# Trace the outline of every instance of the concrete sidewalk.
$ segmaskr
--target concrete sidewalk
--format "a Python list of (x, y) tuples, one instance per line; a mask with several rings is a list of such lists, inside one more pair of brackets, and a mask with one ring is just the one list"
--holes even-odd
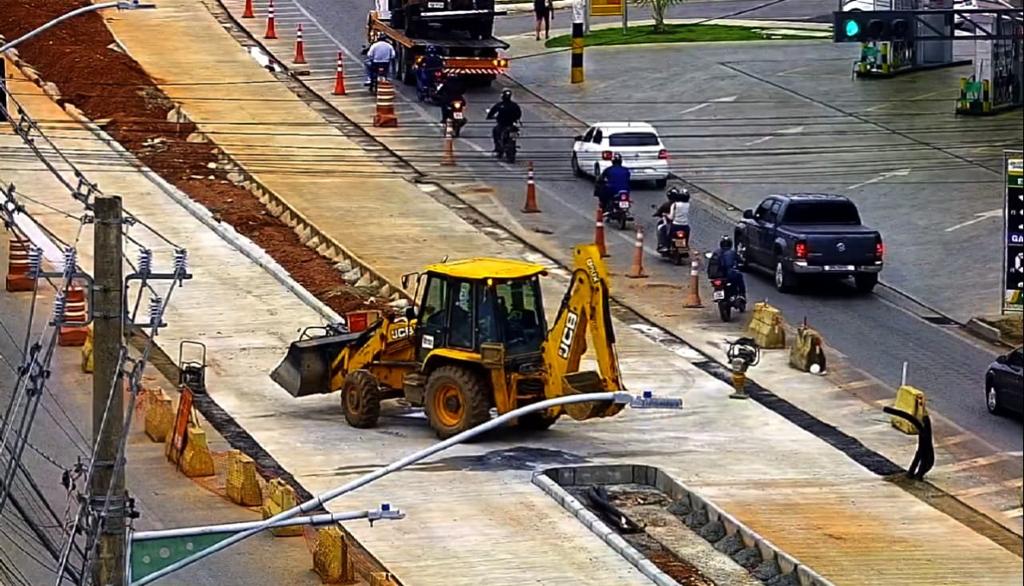
[[(658, 414), (628, 413), (606, 422), (562, 423), (543, 437), (515, 437), (457, 450), (455, 454), (378, 483), (374, 488), (419, 520), (394, 531), (353, 527), (355, 534), (390, 568), (411, 580), (444, 577), (448, 583), (520, 583), (534, 576), (547, 583), (631, 583), (641, 581), (635, 572), (535, 491), (524, 486), (532, 468), (545, 465), (545, 457), (517, 466), (487, 464), (495, 450), (533, 444), (560, 456), (599, 462), (639, 462), (659, 466), (706, 494), (772, 540), (788, 542), (788, 552), (839, 583), (932, 583), (953, 580), (966, 584), (1002, 584), (1021, 581), (1020, 559), (857, 465), (837, 451), (760, 406), (725, 401), (726, 387), (676, 354), (617, 322), (625, 377), (631, 387), (686, 398), (686, 413)], [(530, 251), (495, 244), (429, 197), (409, 187), (373, 189), (324, 169), (313, 181), (292, 171), (312, 169), (304, 159), (293, 165), (295, 144), (287, 144), (274, 129), (295, 131), (292, 122), (314, 116), (302, 103), (276, 87), (195, 0), (170, 0), (153, 13), (114, 23), (115, 32), (131, 53), (182, 101), (186, 113), (201, 125), (243, 120), (269, 132), (260, 142), (279, 163), (254, 170), (260, 180), (322, 227), (335, 220), (338, 239), (362, 257), (373, 260), (390, 239), (387, 273), (413, 270), (453, 249), (451, 234), (459, 234), (460, 246), (476, 253), (530, 257)], [(224, 288), (203, 298), (209, 311), (225, 316), (217, 328), (215, 399), (312, 492), (330, 486), (432, 441), (420, 417), (392, 411), (378, 430), (359, 431), (343, 426), (333, 396), (296, 402), (264, 377), (284, 348), (288, 331), (317, 320), (312, 310), (300, 311), (291, 295), (281, 294), (221, 302), (271, 279), (241, 260), (223, 243), (211, 244), (197, 252), (239, 271), (217, 275), (215, 286)], [(211, 100), (183, 94), (194, 75), (222, 82), (245, 78)], [(118, 190), (158, 207), (175, 207), (142, 182)], [(175, 314), (169, 320), (209, 333), (209, 315)], [(208, 232), (188, 218), (177, 218), (161, 208), (155, 225), (177, 220), (176, 230)], [(515, 553), (503, 558), (473, 535), (488, 535), (490, 541), (511, 543)], [(351, 142), (317, 129), (320, 147), (351, 148)], [(17, 179), (39, 193), (58, 193), (30, 174)], [(237, 316), (262, 315), (266, 320), (256, 332)], [(389, 234), (401, 234), (406, 254), (396, 255)], [(823, 496), (822, 507), (807, 507), (807, 492)], [(357, 493), (344, 505), (380, 500)], [(185, 333), (172, 329), (163, 342), (171, 344)], [(245, 148), (224, 144), (225, 149), (244, 159)], [(257, 355), (248, 353), (252, 336), (261, 341)], [(382, 213), (384, 193), (394, 216)], [(346, 446), (343, 451), (324, 451), (324, 445)], [(59, 112), (46, 112), (39, 117), (59, 119)], [(553, 282), (547, 293), (559, 292), (563, 286)], [(202, 52), (187, 52), (182, 47), (202, 47)], [(452, 567), (465, 571), (452, 577)]]

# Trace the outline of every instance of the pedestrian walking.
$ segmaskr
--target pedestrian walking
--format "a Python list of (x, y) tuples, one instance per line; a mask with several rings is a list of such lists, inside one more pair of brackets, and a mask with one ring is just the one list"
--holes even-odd
[(545, 39), (549, 39), (550, 23), (554, 15), (554, 11), (553, 0), (534, 0), (534, 9), (536, 20), (536, 40), (540, 41), (540, 36), (542, 24), (544, 29), (544, 35)]

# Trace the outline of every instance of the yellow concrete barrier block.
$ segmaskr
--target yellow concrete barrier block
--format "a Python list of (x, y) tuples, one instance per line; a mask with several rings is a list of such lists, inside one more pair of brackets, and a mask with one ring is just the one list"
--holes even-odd
[(388, 572), (372, 572), (370, 578), (370, 582), (369, 586), (399, 586), (398, 582), (394, 578), (392, 574)]
[(179, 467), (187, 478), (199, 477), (215, 475), (214, 462), (207, 443), (205, 431), (197, 426), (190, 425), (187, 429), (187, 438), (184, 450), (181, 456)]
[(747, 328), (749, 336), (763, 349), (782, 349), (786, 347), (785, 333), (781, 311), (765, 302), (755, 303), (751, 320)]
[(84, 373), (92, 373), (94, 369), (93, 351), (94, 345), (94, 337), (91, 325), (87, 330), (86, 340), (81, 350), (81, 368)]
[(345, 537), (336, 525), (318, 530), (317, 538), (313, 554), (313, 567), (321, 579), (322, 583), (329, 584), (346, 584), (354, 581), (350, 562), (348, 556), (348, 546)]
[(262, 504), (262, 494), (255, 463), (252, 459), (237, 450), (233, 450), (228, 453), (227, 465), (226, 494), (231, 501), (237, 504), (245, 506), (258, 506)]
[[(923, 417), (927, 414), (925, 396), (923, 392), (909, 385), (904, 385), (898, 388), (895, 401), (894, 408), (912, 415), (919, 420), (923, 420)], [(890, 419), (892, 426), (907, 434), (913, 435), (917, 433), (916, 429), (911, 423), (900, 417), (892, 416)]]
[(145, 401), (144, 430), (147, 436), (154, 442), (165, 442), (174, 424), (174, 411), (172, 399), (160, 388), (155, 390), (151, 390), (147, 393)]
[[(293, 488), (282, 479), (276, 478), (268, 482), (261, 509), (263, 519), (271, 518), (285, 510), (298, 506), (297, 499)], [(295, 536), (302, 535), (303, 530), (302, 526), (291, 526), (271, 529), (272, 534), (279, 537)]]
[(823, 374), (826, 370), (826, 360), (824, 350), (824, 344), (820, 334), (815, 330), (805, 325), (798, 327), (796, 338), (791, 348), (789, 359), (790, 365), (799, 370), (816, 374)]

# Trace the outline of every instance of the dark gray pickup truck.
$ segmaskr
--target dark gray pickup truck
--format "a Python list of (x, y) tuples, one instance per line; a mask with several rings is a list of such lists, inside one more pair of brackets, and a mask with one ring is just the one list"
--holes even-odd
[(861, 224), (857, 207), (847, 197), (825, 194), (789, 194), (768, 196), (755, 210), (744, 210), (742, 220), (736, 225), (734, 238), (739, 260), (744, 265), (756, 265), (773, 271), (776, 288), (784, 292), (796, 289), (802, 279), (813, 276), (839, 279), (853, 277), (858, 290), (866, 293), (874, 289), (883, 266), (884, 244), (878, 232)]

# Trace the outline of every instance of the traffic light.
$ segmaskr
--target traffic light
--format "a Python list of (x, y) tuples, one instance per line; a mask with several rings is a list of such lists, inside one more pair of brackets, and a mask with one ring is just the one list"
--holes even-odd
[(912, 30), (912, 13), (897, 11), (855, 11), (851, 12), (834, 12), (833, 42), (904, 41), (911, 41), (914, 36)]

